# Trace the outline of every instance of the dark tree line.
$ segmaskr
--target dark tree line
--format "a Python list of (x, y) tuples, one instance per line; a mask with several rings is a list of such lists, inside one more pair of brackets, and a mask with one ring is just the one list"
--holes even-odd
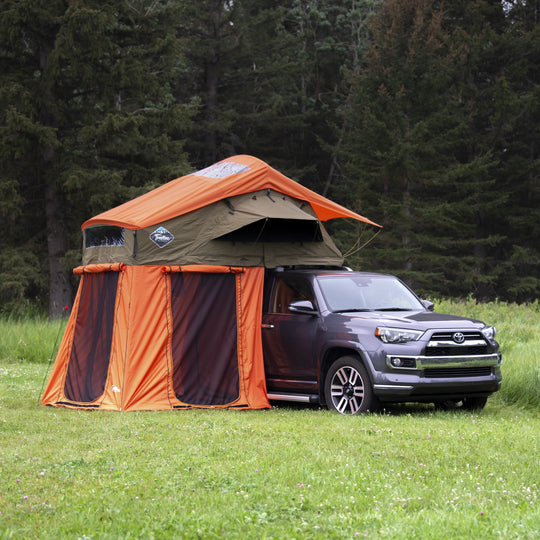
[[(329, 0), (89, 0), (1, 0), (0, 15), (0, 311), (8, 314), (38, 303), (57, 316), (71, 301), (73, 286), (69, 272), (80, 258), (80, 224), (87, 218), (169, 180), (239, 152), (255, 155), (303, 184), (367, 216), (385, 227), (375, 238), (352, 222), (329, 224), (332, 233), (354, 268), (395, 272), (425, 294), (460, 296), (526, 301), (540, 296), (539, 66), (540, 42), (537, 1)], [(371, 239), (367, 248), (354, 250)]]
[(364, 201), (363, 207), (387, 226), (384, 238), (359, 256), (358, 263), (400, 272), (409, 282), (426, 291), (446, 295), (474, 293), (475, 297), (523, 300), (538, 297), (540, 282), (540, 191), (538, 150), (540, 101), (538, 71), (540, 56), (540, 39), (537, 2), (457, 1), (443, 3), (424, 0), (387, 0), (371, 25), (372, 44), (361, 73), (356, 79), (350, 114), (356, 119), (348, 141), (343, 169), (350, 185)]

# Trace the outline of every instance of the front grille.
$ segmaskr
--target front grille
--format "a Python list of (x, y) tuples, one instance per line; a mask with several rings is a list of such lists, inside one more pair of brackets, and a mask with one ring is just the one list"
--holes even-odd
[(464, 356), (462, 355), (468, 356), (488, 354), (488, 350), (487, 345), (483, 346), (468, 346), (464, 345), (459, 347), (445, 347), (441, 346), (435, 347), (427, 347), (425, 352), (425, 356), (456, 356), (454, 355)]
[(432, 335), (424, 354), (431, 357), (436, 356), (474, 356), (488, 354), (488, 345), (480, 332), (473, 331), (467, 332), (462, 332), (464, 339), (463, 343), (459, 344), (454, 341), (453, 337), (455, 333), (454, 331), (447, 331), (443, 332), (436, 332)]
[[(459, 331), (455, 330), (456, 331), (450, 331), (434, 332), (431, 337), (432, 340), (439, 340), (443, 341), (445, 340), (449, 341), (453, 341), (453, 335)], [(469, 341), (474, 340), (483, 339), (483, 335), (477, 331), (463, 331), (462, 334), (464, 335), (465, 341)]]
[(484, 377), (492, 374), (492, 368), (488, 366), (483, 367), (474, 367), (452, 368), (429, 368), (424, 370), (423, 373), (424, 377), (429, 378), (443, 378), (466, 377)]

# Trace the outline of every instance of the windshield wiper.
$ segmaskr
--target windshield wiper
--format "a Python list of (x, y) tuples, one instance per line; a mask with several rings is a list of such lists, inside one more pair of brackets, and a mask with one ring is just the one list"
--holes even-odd
[(367, 308), (350, 308), (346, 309), (334, 310), (333, 313), (338, 313), (357, 312), (370, 312), (374, 310)]
[(379, 308), (372, 310), (375, 311), (414, 311), (413, 309), (409, 308), (391, 307), (387, 308)]

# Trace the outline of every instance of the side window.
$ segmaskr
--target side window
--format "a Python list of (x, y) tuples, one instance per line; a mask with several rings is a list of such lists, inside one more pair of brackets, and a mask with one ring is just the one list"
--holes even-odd
[(311, 301), (315, 310), (317, 306), (312, 288), (308, 281), (300, 278), (278, 278), (275, 283), (271, 305), (271, 312), (276, 313), (293, 314), (287, 307), (294, 301), (306, 300)]

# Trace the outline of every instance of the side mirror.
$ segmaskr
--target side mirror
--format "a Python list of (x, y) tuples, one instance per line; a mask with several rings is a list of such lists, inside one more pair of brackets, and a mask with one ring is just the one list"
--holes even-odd
[(303, 300), (301, 301), (296, 301), (292, 302), (288, 307), (289, 311), (293, 313), (308, 315), (313, 315), (311, 316), (318, 314), (314, 307), (312, 302), (308, 300)]
[(434, 303), (428, 300), (421, 300), (421, 302), (427, 310), (432, 311), (434, 311)]

